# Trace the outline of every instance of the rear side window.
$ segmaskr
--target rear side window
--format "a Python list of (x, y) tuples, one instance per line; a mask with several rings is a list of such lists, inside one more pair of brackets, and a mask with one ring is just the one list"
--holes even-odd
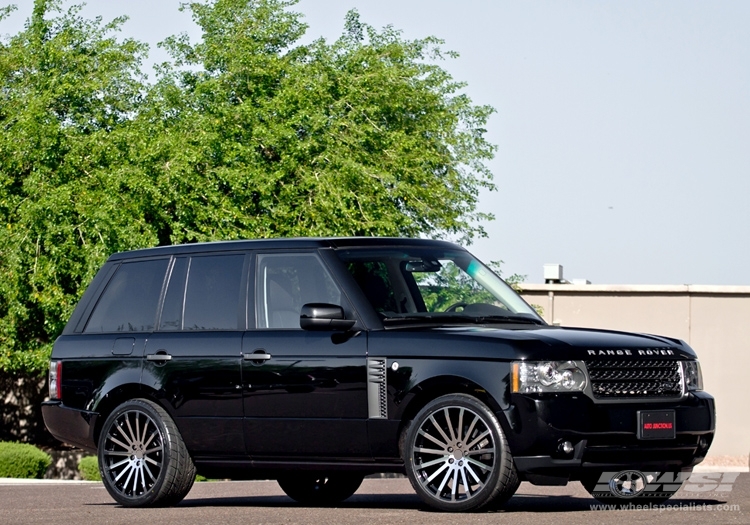
[(169, 259), (152, 260), (126, 263), (121, 264), (102, 294), (84, 330), (88, 333), (119, 332), (148, 332), (154, 329), (157, 307)]
[(243, 296), (241, 286), (244, 254), (231, 255), (196, 257), (191, 258), (188, 270), (187, 286), (185, 292), (183, 322), (183, 330), (239, 330), (240, 309)]

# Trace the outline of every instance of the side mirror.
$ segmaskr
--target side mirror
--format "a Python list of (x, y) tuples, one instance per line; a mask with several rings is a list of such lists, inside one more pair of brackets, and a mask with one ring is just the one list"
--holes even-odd
[(348, 330), (355, 324), (355, 320), (349, 320), (345, 318), (344, 310), (341, 306), (323, 303), (308, 303), (302, 307), (300, 315), (300, 328), (313, 331), (344, 331)]

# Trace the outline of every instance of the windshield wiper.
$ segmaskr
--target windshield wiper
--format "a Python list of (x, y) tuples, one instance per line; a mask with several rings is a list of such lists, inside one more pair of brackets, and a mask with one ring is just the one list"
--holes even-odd
[(397, 316), (383, 316), (383, 322), (385, 325), (398, 326), (408, 325), (412, 326), (417, 325), (432, 325), (443, 326), (473, 324), (478, 325), (507, 323), (509, 324), (516, 323), (540, 325), (544, 324), (541, 320), (520, 315), (500, 315), (478, 316), (469, 316), (456, 314), (434, 313), (436, 314)]
[(474, 318), (478, 321), (476, 322), (487, 323), (493, 323), (497, 322), (504, 323), (506, 322), (511, 323), (518, 322), (539, 325), (545, 324), (541, 320), (531, 317), (527, 317), (523, 315), (490, 315), (488, 316), (479, 316)]

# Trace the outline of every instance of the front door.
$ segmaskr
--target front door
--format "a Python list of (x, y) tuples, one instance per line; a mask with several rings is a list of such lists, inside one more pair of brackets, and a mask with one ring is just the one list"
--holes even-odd
[(245, 441), (248, 453), (255, 459), (265, 459), (303, 456), (309, 459), (332, 457), (361, 457), (370, 454), (367, 440), (366, 335), (348, 336), (340, 333), (307, 331), (299, 327), (301, 305), (315, 302), (341, 305), (351, 314), (348, 302), (317, 254), (313, 252), (281, 254), (258, 254), (255, 266), (255, 311), (256, 329), (247, 331), (242, 340), (245, 431)]

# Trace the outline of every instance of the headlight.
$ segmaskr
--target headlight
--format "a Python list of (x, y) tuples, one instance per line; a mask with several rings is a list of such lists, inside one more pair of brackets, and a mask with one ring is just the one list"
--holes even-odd
[(703, 390), (703, 381), (701, 369), (698, 361), (682, 361), (682, 370), (685, 383), (686, 391), (698, 391)]
[(511, 370), (511, 392), (516, 393), (578, 392), (583, 390), (587, 383), (585, 367), (582, 363), (574, 361), (544, 361), (542, 362), (513, 362)]

